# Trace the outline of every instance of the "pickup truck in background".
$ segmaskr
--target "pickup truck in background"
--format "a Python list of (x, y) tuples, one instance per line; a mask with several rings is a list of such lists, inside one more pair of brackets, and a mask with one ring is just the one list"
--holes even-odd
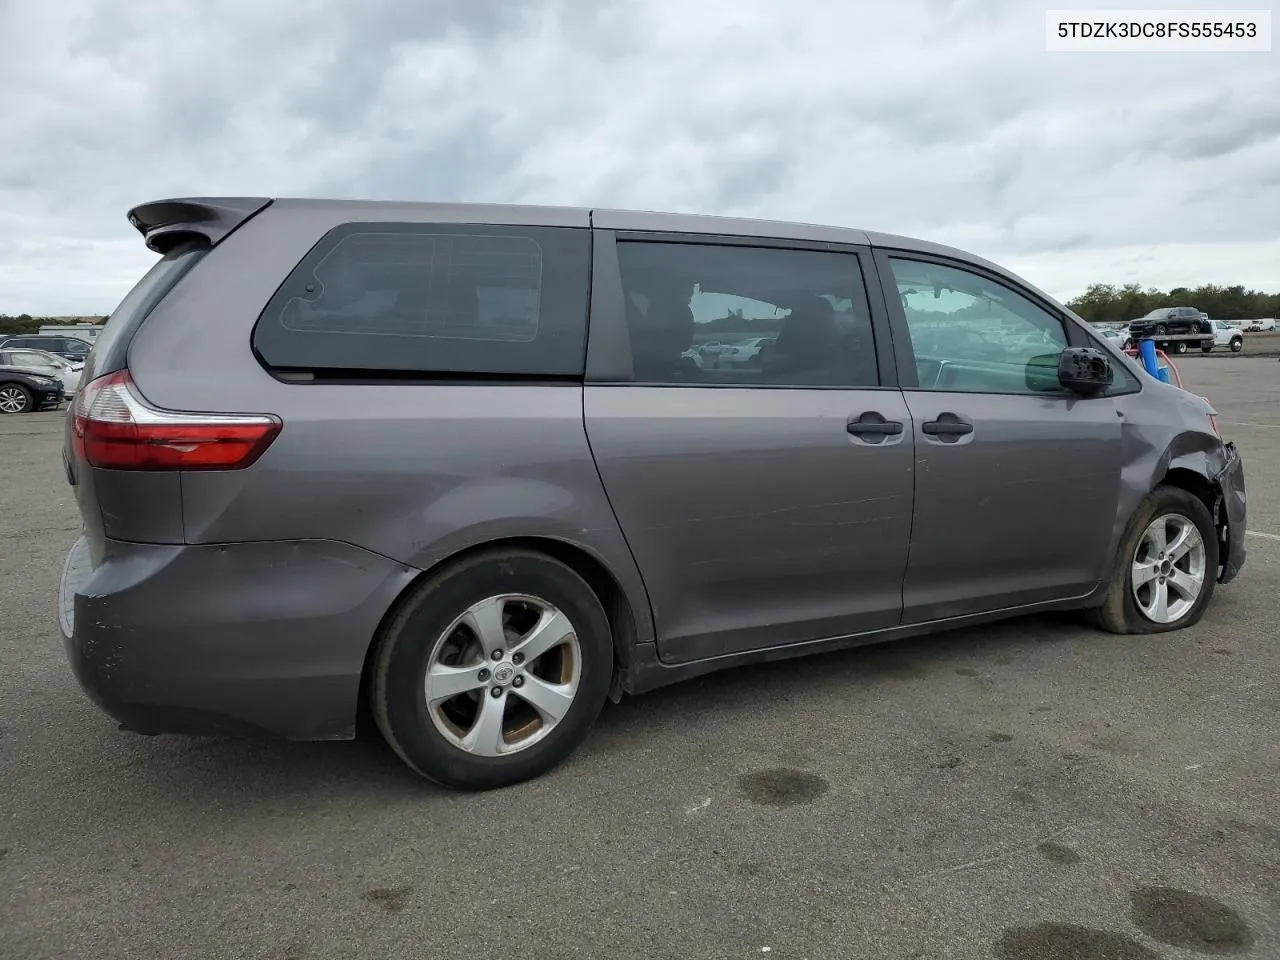
[(1224, 347), (1233, 352), (1240, 352), (1243, 348), (1244, 337), (1240, 328), (1224, 321), (1217, 320), (1211, 321), (1214, 332), (1214, 339), (1212, 343), (1207, 345), (1202, 344), (1202, 352), (1209, 353), (1216, 347)]
[(1213, 324), (1205, 313), (1193, 307), (1163, 307), (1151, 311), (1144, 317), (1131, 321), (1128, 329), (1129, 339), (1134, 343), (1147, 338), (1155, 341), (1157, 347), (1167, 352), (1186, 353), (1188, 349), (1195, 347), (1205, 350), (1212, 350), (1215, 339), (1215, 332)]

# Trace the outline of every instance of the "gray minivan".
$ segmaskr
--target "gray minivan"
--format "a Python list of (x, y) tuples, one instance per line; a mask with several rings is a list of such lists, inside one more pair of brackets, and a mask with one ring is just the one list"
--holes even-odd
[[(1155, 379), (1055, 300), (995, 264), (938, 244), (854, 229), (614, 210), (204, 197), (142, 204), (128, 218), (160, 259), (120, 304), (94, 346), (66, 426), (65, 465), (84, 523), (61, 577), (60, 620), (72, 666), (84, 690), (125, 728), (144, 733), (267, 734), (300, 740), (351, 738), (366, 709), (395, 751), (417, 772), (452, 787), (479, 789), (517, 782), (547, 771), (580, 744), (606, 701), (737, 664), (774, 660), (1048, 610), (1078, 609), (1115, 634), (1167, 631), (1196, 623), (1214, 591), (1244, 563), (1245, 494), (1241, 460), (1204, 399)], [(701, 362), (700, 346), (748, 344), (732, 363)]]

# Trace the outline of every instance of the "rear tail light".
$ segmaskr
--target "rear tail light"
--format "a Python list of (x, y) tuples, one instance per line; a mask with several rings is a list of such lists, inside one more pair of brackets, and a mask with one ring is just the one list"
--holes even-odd
[(80, 388), (73, 407), (73, 429), (77, 454), (93, 467), (124, 470), (231, 470), (246, 468), (259, 458), (283, 427), (280, 419), (270, 415), (180, 413), (155, 409), (138, 395), (127, 370), (103, 376)]

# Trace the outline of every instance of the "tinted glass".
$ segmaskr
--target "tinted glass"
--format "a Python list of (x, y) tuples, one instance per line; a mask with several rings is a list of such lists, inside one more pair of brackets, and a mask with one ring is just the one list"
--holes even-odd
[(397, 224), (349, 224), (329, 232), (297, 266), (267, 306), (254, 332), (254, 346), (268, 366), (295, 369), (550, 376), (581, 376), (584, 364), (591, 236), (586, 229)]
[(869, 387), (879, 385), (873, 335), (859, 259), (855, 254), (727, 245), (620, 241), (618, 248), (635, 382), (671, 384), (730, 384), (752, 386)]
[(892, 258), (891, 263), (900, 303), (905, 316), (922, 389), (991, 393), (1066, 393), (1056, 382), (1056, 361), (1067, 345), (1066, 332), (1060, 319), (1008, 286), (972, 272), (931, 262)]
[(87, 342), (72, 338), (69, 338), (60, 342), (59, 347), (63, 352), (80, 356), (84, 356), (89, 352), (90, 346)]

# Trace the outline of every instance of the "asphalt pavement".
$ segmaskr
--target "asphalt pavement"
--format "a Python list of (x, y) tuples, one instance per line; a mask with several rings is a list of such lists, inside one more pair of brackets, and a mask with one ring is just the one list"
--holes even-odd
[(293, 744), (122, 734), (75, 686), (56, 626), (55, 599), (61, 562), (79, 523), (58, 459), (62, 414), (0, 416), (0, 959), (23, 958), (289, 958), (645, 958), (1141, 960), (1220, 954), (1274, 960), (1280, 951), (1280, 364), (1247, 356), (1180, 363), (1186, 384), (1211, 399), (1244, 455), (1250, 498), (1249, 563), (1196, 627), (1163, 637), (1116, 638), (1081, 627), (1070, 617), (1036, 617), (936, 637), (724, 673), (610, 706), (589, 741), (569, 762), (541, 780), (485, 795), (450, 794), (415, 778), (371, 735), (351, 743)]

